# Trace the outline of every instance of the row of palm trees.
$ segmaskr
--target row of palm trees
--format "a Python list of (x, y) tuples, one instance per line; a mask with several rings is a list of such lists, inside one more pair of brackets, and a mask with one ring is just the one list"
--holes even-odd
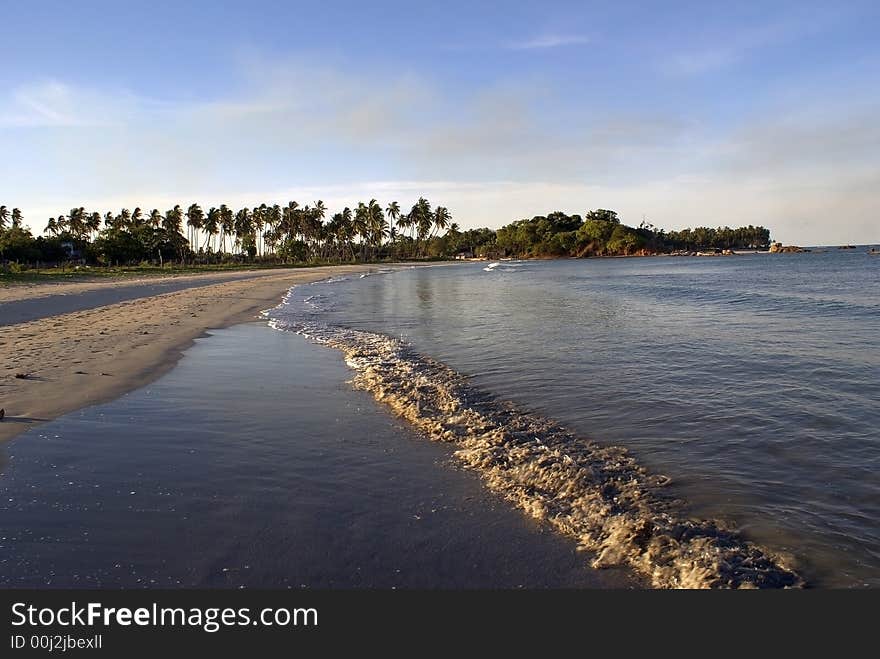
[(23, 221), (23, 217), (19, 208), (12, 208), (11, 214), (6, 205), (0, 205), (0, 230), (3, 230), (7, 228), (7, 224), (9, 224), (10, 228), (21, 228)]
[[(383, 210), (376, 198), (336, 213), (326, 222), (327, 208), (320, 200), (309, 206), (291, 200), (286, 206), (262, 204), (256, 207), (234, 210), (224, 203), (205, 212), (196, 202), (184, 210), (179, 204), (163, 213), (156, 208), (146, 214), (141, 208), (123, 209), (117, 214), (89, 212), (83, 207), (71, 209), (68, 214), (50, 218), (43, 232), (56, 236), (68, 235), (76, 239), (94, 241), (102, 232), (137, 231), (146, 227), (182, 235), (185, 226), (187, 243), (193, 253), (218, 255), (245, 252), (253, 256), (295, 252), (313, 258), (356, 259), (359, 251), (361, 259), (375, 258), (383, 246), (390, 245), (392, 256), (424, 256), (429, 241), (441, 231), (457, 229), (447, 208), (439, 206), (432, 210), (430, 202), (422, 196), (406, 214), (394, 200)], [(409, 254), (399, 254), (394, 251), (404, 246)]]

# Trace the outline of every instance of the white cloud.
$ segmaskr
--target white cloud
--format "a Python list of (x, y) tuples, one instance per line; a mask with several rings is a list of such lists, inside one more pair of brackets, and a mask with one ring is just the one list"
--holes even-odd
[(761, 21), (751, 25), (730, 27), (726, 24), (714, 27), (708, 24), (694, 36), (686, 34), (676, 35), (676, 42), (664, 45), (665, 52), (657, 59), (657, 65), (662, 73), (673, 76), (696, 76), (720, 71), (745, 61), (761, 52), (817, 33), (840, 20), (842, 12), (838, 8), (829, 6), (805, 7), (794, 13), (786, 13), (779, 16), (766, 15), (761, 17)]
[(125, 90), (103, 90), (78, 87), (51, 79), (47, 79), (20, 86), (12, 90), (0, 107), (0, 128), (66, 128), (116, 126), (121, 125), (147, 112), (159, 111), (163, 104), (136, 96)]
[(589, 43), (589, 38), (583, 35), (571, 34), (560, 34), (550, 33), (537, 36), (524, 40), (510, 43), (508, 47), (517, 50), (547, 49), (568, 46), (581, 45)]
[(759, 115), (783, 119), (756, 119), (736, 131), (706, 128), (675, 116), (650, 111), (605, 113), (593, 108), (566, 114), (565, 92), (526, 78), (477, 90), (449, 89), (409, 72), (377, 72), (255, 60), (247, 64), (221, 97), (197, 101), (160, 102), (128, 91), (87, 89), (51, 80), (13, 89), (0, 105), (8, 111), (0, 120), (6, 156), (0, 164), (7, 205), (21, 207), (34, 228), (41, 230), (47, 218), (79, 204), (98, 211), (136, 206), (165, 209), (176, 203), (241, 206), (298, 199), (302, 204), (322, 198), (332, 210), (374, 196), (385, 202), (395, 198), (407, 207), (421, 194), (449, 207), (462, 227), (496, 225), (552, 210), (581, 213), (596, 207), (616, 208), (626, 220), (637, 224), (645, 214), (658, 226), (766, 224), (780, 240), (805, 244), (879, 241), (880, 224), (875, 219), (876, 189), (880, 189), (880, 131), (876, 126), (877, 106), (858, 105), (852, 97), (838, 107), (824, 104), (822, 113), (778, 107)]

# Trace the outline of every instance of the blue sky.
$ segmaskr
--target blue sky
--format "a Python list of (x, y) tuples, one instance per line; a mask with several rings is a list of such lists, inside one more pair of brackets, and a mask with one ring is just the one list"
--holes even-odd
[(317, 2), (186, 2), (0, 2), (0, 147), (0, 203), (20, 207), (31, 224), (41, 230), (47, 218), (79, 205), (98, 210), (200, 203), (204, 205), (323, 200), (332, 209), (373, 196), (407, 206), (421, 194), (449, 207), (461, 227), (495, 225), (555, 209), (582, 213), (593, 207), (615, 208), (632, 225), (646, 218), (659, 226), (766, 224), (781, 241), (808, 244), (880, 241), (880, 84), (880, 4), (873, 2), (660, 3), (640, 2), (513, 3)]

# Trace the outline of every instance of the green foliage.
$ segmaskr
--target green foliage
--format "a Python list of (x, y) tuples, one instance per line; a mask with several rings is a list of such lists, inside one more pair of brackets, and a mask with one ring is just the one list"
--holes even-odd
[(667, 233), (644, 222), (637, 228), (622, 225), (616, 212), (604, 208), (587, 212), (583, 221), (579, 215), (569, 216), (559, 212), (516, 221), (500, 228), (495, 232), (498, 255), (519, 257), (594, 256), (627, 255), (668, 252), (673, 250), (709, 248), (743, 249), (751, 247), (766, 247), (769, 243), (770, 230), (752, 226), (735, 229), (725, 227), (717, 229), (702, 228)]
[(592, 243), (603, 244), (609, 241), (616, 225), (608, 221), (592, 219), (588, 219), (577, 231), (578, 240), (580, 244), (584, 245)]
[(421, 196), (408, 212), (402, 212), (399, 202), (390, 202), (385, 208), (375, 199), (330, 215), (321, 199), (307, 206), (291, 200), (286, 206), (265, 204), (234, 210), (224, 204), (204, 211), (199, 204), (177, 205), (167, 211), (128, 209), (101, 214), (78, 207), (48, 219), (44, 235), (36, 238), (23, 226), (21, 210), (0, 205), (0, 263), (65, 264), (70, 262), (116, 266), (147, 264), (164, 267), (171, 263), (208, 266), (243, 262), (308, 264), (370, 260), (511, 256), (525, 258), (648, 254), (679, 250), (760, 248), (770, 245), (770, 231), (763, 227), (700, 227), (667, 233), (643, 222), (636, 228), (623, 225), (615, 211), (606, 209), (589, 210), (584, 216), (557, 211), (515, 221), (496, 230), (484, 228), (461, 231), (446, 206), (434, 206)]
[(277, 249), (277, 255), (284, 260), (288, 262), (301, 262), (307, 260), (308, 250), (308, 246), (301, 240), (290, 238), (282, 242)]
[(607, 243), (606, 250), (612, 254), (631, 255), (644, 248), (646, 244), (646, 239), (631, 228), (618, 224), (615, 227)]
[(611, 210), (603, 209), (599, 209), (587, 212), (586, 221), (592, 221), (607, 222), (613, 224), (619, 224), (620, 221), (616, 212)]
[(710, 228), (706, 227), (700, 227), (669, 232), (665, 236), (666, 241), (676, 249), (684, 249), (688, 250), (709, 248), (732, 249), (767, 248), (770, 243), (770, 231), (763, 227), (750, 225), (733, 229), (729, 227)]

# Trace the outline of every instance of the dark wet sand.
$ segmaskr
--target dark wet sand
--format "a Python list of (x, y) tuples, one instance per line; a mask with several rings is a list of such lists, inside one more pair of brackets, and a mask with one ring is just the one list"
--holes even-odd
[[(110, 296), (117, 282), (86, 282), (0, 288), (0, 300), (35, 298), (44, 318), (0, 327), (0, 406), (7, 412), (0, 426), (0, 441), (13, 437), (36, 425), (89, 405), (106, 402), (157, 379), (171, 368), (194, 339), (208, 329), (226, 327), (253, 319), (264, 309), (275, 306), (290, 287), (334, 276), (365, 272), (366, 266), (339, 266), (269, 270), (242, 279), (241, 273), (224, 273), (225, 281), (206, 286), (203, 275), (184, 277), (184, 289), (57, 315), (60, 292), (106, 291)], [(139, 294), (148, 295), (151, 291), (142, 287)]]
[(253, 323), (213, 332), (186, 352), (178, 366), (155, 382), (108, 404), (83, 409), (33, 429), (0, 447), (0, 516), (4, 520), (0, 543), (0, 584), (6, 587), (136, 587), (491, 588), (630, 587), (639, 585), (621, 571), (594, 571), (573, 545), (486, 492), (476, 475), (451, 466), (450, 447), (421, 439), (377, 406), (366, 392), (353, 391), (345, 381), (352, 376), (338, 353), (310, 344), (303, 338)]

